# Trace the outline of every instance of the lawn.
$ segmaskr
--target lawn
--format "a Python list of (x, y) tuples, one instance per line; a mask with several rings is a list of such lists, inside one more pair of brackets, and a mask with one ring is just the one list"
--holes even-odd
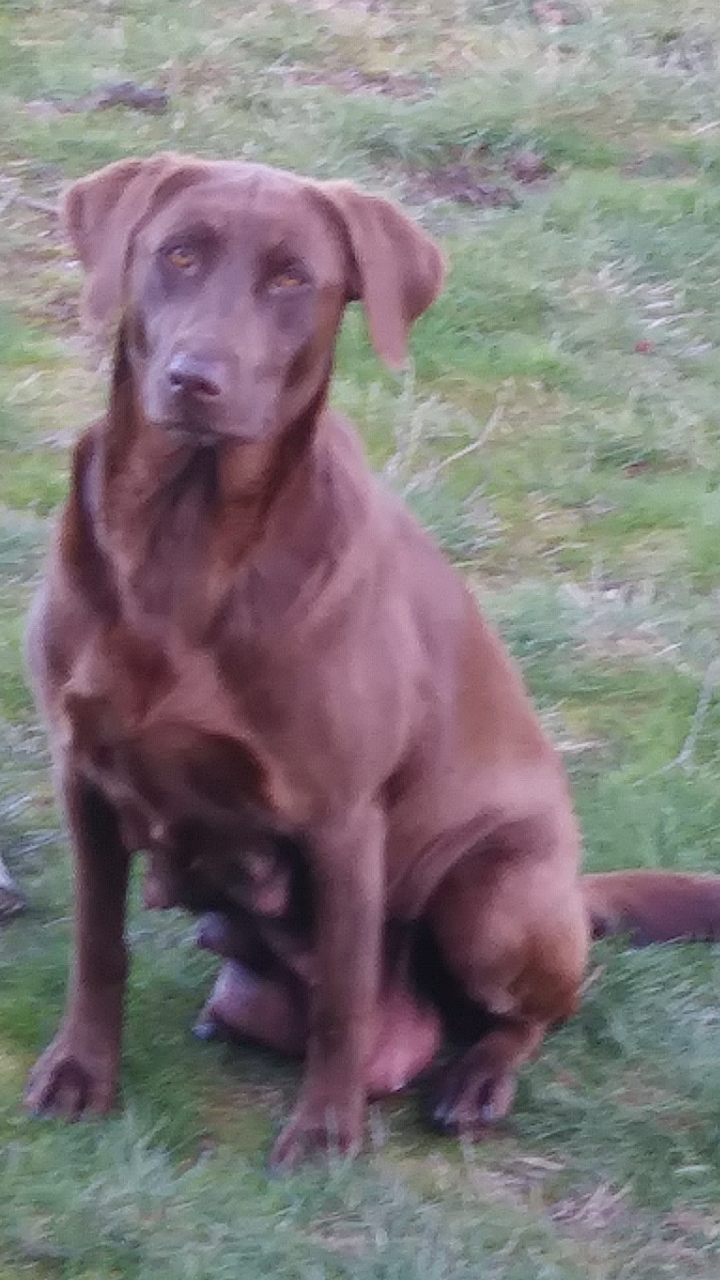
[[(587, 867), (653, 866), (720, 871), (720, 635), (720, 11), (716, 0), (162, 0), (0, 0), (0, 819), (0, 851), (29, 900), (28, 911), (0, 928), (0, 1280), (260, 1280), (685, 1280), (720, 1276), (720, 962), (710, 948), (596, 949), (581, 1014), (553, 1037), (523, 1077), (513, 1118), (493, 1140), (465, 1150), (425, 1128), (417, 1095), (373, 1108), (367, 1157), (277, 1181), (265, 1174), (268, 1146), (297, 1089), (298, 1069), (257, 1051), (196, 1043), (189, 1030), (212, 977), (213, 963), (194, 948), (187, 918), (143, 912), (135, 885), (122, 1114), (106, 1122), (68, 1127), (26, 1119), (18, 1106), (27, 1070), (55, 1027), (63, 1004), (72, 898), (67, 847), (50, 780), (46, 747), (24, 679), (20, 637), (54, 513), (66, 489), (69, 444), (102, 405), (106, 366), (78, 329), (79, 270), (59, 231), (55, 204), (66, 181), (113, 159), (162, 147), (271, 162), (321, 177), (347, 177), (397, 198), (445, 244), (452, 265), (445, 293), (416, 327), (409, 370), (390, 376), (372, 355), (358, 308), (348, 315), (340, 346), (334, 401), (358, 422), (372, 460), (446, 546), (521, 664), (547, 728), (565, 757), (584, 831)], [(153, 86), (168, 95), (163, 113), (105, 105), (104, 87), (122, 80)]]

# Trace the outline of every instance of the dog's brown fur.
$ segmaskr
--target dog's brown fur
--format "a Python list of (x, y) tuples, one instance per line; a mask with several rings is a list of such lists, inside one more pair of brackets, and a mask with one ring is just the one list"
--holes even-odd
[[(315, 915), (305, 1077), (298, 1105), (274, 1150), (274, 1164), (289, 1167), (314, 1147), (354, 1148), (360, 1142), (375, 1029), (385, 921), (422, 919), (465, 996), (495, 1015), (496, 1027), (449, 1068), (438, 1096), (436, 1116), (447, 1128), (471, 1129), (508, 1111), (517, 1070), (539, 1046), (547, 1027), (574, 1012), (585, 965), (591, 927), (578, 870), (579, 836), (561, 763), (542, 732), (517, 672), (456, 573), (408, 513), (371, 477), (353, 433), (326, 405), (336, 334), (347, 301), (362, 299), (375, 349), (393, 367), (403, 362), (409, 327), (439, 293), (444, 267), (435, 244), (391, 204), (341, 183), (318, 183), (262, 167), (164, 155), (110, 166), (72, 186), (65, 204), (65, 222), (88, 277), (84, 309), (92, 319), (116, 327), (109, 414), (79, 438), (70, 491), (29, 628), (28, 652), (34, 685), (47, 722), (76, 859), (76, 937), (67, 1011), (60, 1031), (33, 1071), (27, 1097), (30, 1108), (73, 1116), (107, 1111), (116, 1098), (127, 955), (123, 932), (129, 858), (138, 847), (186, 865), (192, 841), (207, 860), (222, 838), (226, 856), (275, 837), (302, 840), (311, 860)], [(661, 886), (652, 918), (672, 916), (675, 886)], [(625, 924), (621, 881), (611, 894), (616, 917)], [(595, 881), (593, 913), (602, 916), (602, 882)]]

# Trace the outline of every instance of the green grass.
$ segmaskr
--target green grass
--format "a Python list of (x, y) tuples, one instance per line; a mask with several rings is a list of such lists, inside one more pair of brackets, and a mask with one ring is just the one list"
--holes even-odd
[[(67, 1127), (29, 1122), (18, 1107), (26, 1072), (63, 1008), (71, 892), (66, 846), (52, 794), (47, 755), (22, 672), (21, 628), (54, 513), (67, 484), (67, 445), (103, 403), (104, 375), (76, 329), (80, 276), (51, 212), (64, 182), (116, 157), (166, 147), (269, 161), (321, 176), (346, 176), (397, 196), (446, 245), (452, 264), (446, 291), (414, 331), (412, 370), (397, 379), (379, 367), (354, 307), (341, 339), (334, 399), (362, 429), (371, 459), (442, 541), (514, 651), (570, 773), (590, 865), (720, 870), (718, 551), (720, 527), (720, 125), (720, 16), (713, 0), (557, 0), (578, 21), (548, 26), (526, 0), (383, 0), (378, 4), (142, 0), (0, 1), (0, 538), (0, 849), (29, 898), (29, 911), (0, 931), (0, 1280), (197, 1280), (263, 1276), (319, 1280), (677, 1280), (720, 1275), (720, 1040), (718, 955), (693, 946), (625, 955), (616, 945), (599, 948), (580, 1016), (552, 1038), (522, 1080), (513, 1121), (494, 1140), (466, 1151), (425, 1131), (415, 1095), (373, 1110), (369, 1156), (278, 1183), (265, 1176), (264, 1156), (297, 1086), (298, 1069), (259, 1052), (196, 1044), (189, 1031), (214, 969), (193, 947), (186, 919), (146, 915), (134, 890), (123, 1113), (104, 1124)], [(156, 83), (170, 94), (169, 113), (154, 118), (123, 109), (65, 114), (56, 108), (114, 78)], [(459, 169), (512, 191), (513, 206), (474, 208), (448, 199), (442, 180)], [(512, 177), (513, 158), (528, 148), (544, 159), (548, 176), (526, 187)]]

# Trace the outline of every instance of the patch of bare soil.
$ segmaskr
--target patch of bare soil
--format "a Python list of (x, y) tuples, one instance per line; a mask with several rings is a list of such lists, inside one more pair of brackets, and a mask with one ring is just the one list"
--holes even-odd
[(694, 75), (705, 72), (712, 72), (717, 68), (718, 54), (716, 43), (712, 38), (699, 34), (673, 29), (669, 29), (660, 36), (657, 41), (656, 56), (661, 66)]
[(131, 81), (124, 81), (103, 85), (91, 93), (70, 99), (41, 99), (25, 103), (25, 110), (36, 116), (42, 117), (55, 114), (95, 112), (116, 107), (123, 107), (152, 114), (161, 114), (168, 110), (169, 104), (169, 97), (163, 90), (151, 85), (139, 85)]
[(535, 0), (530, 9), (531, 15), (540, 26), (553, 30), (578, 23), (583, 20), (583, 13), (577, 6), (561, 0)]
[(414, 196), (422, 200), (448, 200), (460, 204), (477, 208), (518, 207), (520, 202), (512, 186), (505, 181), (498, 181), (492, 170), (483, 172), (470, 165), (450, 165), (424, 173), (414, 172), (407, 181)]
[(577, 1195), (569, 1195), (557, 1201), (550, 1208), (550, 1217), (557, 1223), (576, 1234), (593, 1236), (599, 1232), (621, 1232), (631, 1224), (633, 1215), (631, 1206), (627, 1204), (626, 1192), (603, 1183), (589, 1193)]
[(666, 1275), (701, 1278), (716, 1274), (713, 1261), (719, 1228), (714, 1220), (698, 1212), (681, 1210), (666, 1216), (658, 1233), (628, 1200), (626, 1189), (618, 1189), (604, 1183), (589, 1193), (565, 1196), (549, 1208), (550, 1216), (560, 1230), (575, 1238), (599, 1243), (606, 1249), (616, 1247), (624, 1256), (628, 1245), (632, 1246), (632, 1274), (644, 1277)]
[(629, 160), (623, 167), (621, 171), (623, 175), (632, 178), (650, 178), (673, 179), (679, 180), (695, 176), (697, 172), (697, 166), (695, 162), (687, 157), (667, 150), (663, 150), (640, 153)]
[(451, 161), (436, 168), (412, 171), (404, 181), (411, 195), (421, 200), (449, 200), (459, 204), (478, 208), (517, 207), (521, 204), (524, 189), (535, 186), (548, 180), (553, 172), (542, 154), (526, 149), (518, 149), (499, 161), (489, 156), (470, 160)]
[[(478, 208), (517, 207), (521, 202), (522, 189), (547, 180), (553, 171), (542, 154), (529, 148), (517, 148), (500, 161), (482, 153), (469, 159), (464, 156), (450, 157), (444, 164), (422, 170), (415, 169), (403, 175), (403, 181), (410, 195), (421, 201), (442, 199)], [(291, 68), (284, 74), (290, 82), (301, 85), (322, 85), (344, 95), (374, 95), (417, 101), (434, 96), (435, 84), (432, 80), (397, 72), (367, 73), (353, 66), (332, 70)]]
[(79, 283), (59, 217), (59, 204), (62, 181), (54, 166), (37, 166), (28, 161), (9, 161), (0, 166), (0, 246), (4, 267), (0, 289), (0, 297), (28, 321), (46, 326), (53, 335), (65, 337), (75, 332), (77, 325), (77, 298)]
[(292, 83), (310, 86), (323, 86), (345, 95), (367, 95), (418, 100), (433, 96), (435, 87), (433, 82), (401, 72), (366, 73), (352, 66), (334, 70), (316, 70), (297, 68), (287, 71), (287, 79)]
[(67, 336), (75, 331), (77, 324), (77, 282), (73, 277), (72, 264), (68, 262), (68, 250), (61, 231), (56, 210), (29, 210), (18, 207), (15, 217), (11, 219), (4, 251), (5, 277), (0, 290), (0, 296), (12, 304), (15, 310), (29, 322), (45, 325), (54, 336)]
[(720, 1241), (720, 1226), (716, 1217), (709, 1213), (704, 1213), (699, 1210), (688, 1208), (677, 1208), (664, 1219), (664, 1226), (668, 1237), (673, 1240), (691, 1240), (704, 1244)]

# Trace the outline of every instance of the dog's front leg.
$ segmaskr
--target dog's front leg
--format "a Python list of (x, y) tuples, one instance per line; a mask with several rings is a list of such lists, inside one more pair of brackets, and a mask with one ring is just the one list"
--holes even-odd
[(71, 771), (64, 780), (63, 791), (75, 859), (75, 925), (74, 952), (66, 1013), (58, 1033), (31, 1072), (25, 1099), (27, 1108), (39, 1115), (61, 1115), (74, 1120), (84, 1114), (105, 1114), (116, 1100), (127, 963), (124, 927), (129, 858), (122, 845), (114, 812), (96, 789)]
[(317, 908), (315, 942), (317, 961), (316, 981), (311, 994), (309, 1037), (304, 1079), (297, 1106), (271, 1152), (271, 1166), (278, 1170), (291, 1170), (304, 1158), (318, 1151), (354, 1154), (361, 1146), (365, 1118), (367, 1065), (373, 1047), (374, 1015), (378, 992), (383, 918), (385, 821), (376, 807), (367, 806), (313, 833), (313, 864), (316, 869)]

